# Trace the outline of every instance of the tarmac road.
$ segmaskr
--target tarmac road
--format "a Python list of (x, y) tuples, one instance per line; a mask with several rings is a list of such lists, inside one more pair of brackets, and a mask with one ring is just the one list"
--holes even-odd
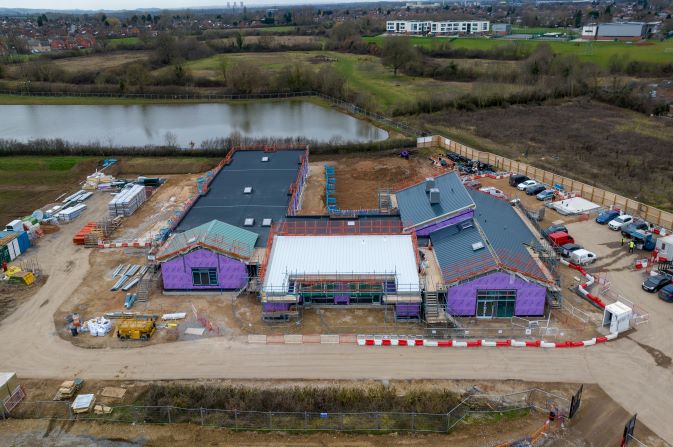
[[(87, 219), (105, 212), (106, 197), (98, 194), (89, 201), (87, 215), (79, 222), (64, 226), (61, 232), (45, 237), (29, 256), (38, 258), (44, 272), (50, 275), (47, 284), (0, 325), (0, 370), (15, 371), (19, 376), (35, 378), (66, 378), (75, 375), (90, 379), (185, 379), (189, 378), (306, 379), (513, 379), (537, 381), (599, 383), (607, 393), (629, 412), (638, 413), (638, 419), (668, 442), (673, 441), (673, 398), (673, 367), (665, 361), (673, 355), (670, 324), (673, 308), (656, 302), (651, 323), (642, 326), (630, 336), (602, 345), (585, 348), (543, 350), (538, 348), (479, 348), (475, 349), (402, 347), (360, 347), (353, 345), (251, 345), (240, 339), (212, 338), (195, 341), (155, 345), (140, 349), (101, 350), (77, 348), (59, 337), (54, 328), (53, 313), (85, 278), (88, 270), (89, 251), (71, 244), (72, 236)], [(615, 236), (587, 226), (588, 240)], [(614, 421), (616, 431), (621, 431), (625, 421)]]

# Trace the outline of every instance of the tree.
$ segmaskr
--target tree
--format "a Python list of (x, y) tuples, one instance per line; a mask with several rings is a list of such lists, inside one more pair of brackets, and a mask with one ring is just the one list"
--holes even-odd
[(575, 12), (574, 21), (575, 28), (578, 28), (582, 26), (582, 18), (583, 14), (581, 9), (579, 9)]
[(416, 57), (416, 50), (411, 43), (411, 40), (407, 37), (386, 37), (382, 49), (382, 62), (383, 64), (392, 68), (395, 76), (397, 75), (397, 71), (410, 61)]
[(240, 50), (241, 50), (244, 44), (244, 37), (241, 32), (237, 32), (235, 36), (235, 40), (237, 48)]
[(42, 27), (43, 25), (43, 20), (41, 16), (39, 16), (38, 15), (37, 22), (38, 27)]
[(170, 64), (175, 57), (177, 52), (175, 38), (171, 35), (167, 33), (161, 33), (157, 39), (157, 45), (155, 51), (155, 57), (158, 63), (164, 65)]

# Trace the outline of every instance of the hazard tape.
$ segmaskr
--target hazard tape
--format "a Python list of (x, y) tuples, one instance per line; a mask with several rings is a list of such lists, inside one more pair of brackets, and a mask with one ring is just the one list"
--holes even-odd
[(111, 242), (107, 243), (99, 242), (97, 247), (103, 249), (110, 248), (136, 248), (151, 247), (151, 242), (145, 241), (133, 241), (129, 242)]
[(357, 342), (358, 346), (391, 346), (414, 347), (452, 347), (456, 348), (499, 347), (529, 347), (549, 349), (550, 348), (566, 348), (587, 347), (613, 340), (619, 336), (616, 332), (605, 336), (595, 337), (588, 340), (577, 341), (548, 342), (543, 340), (525, 341), (521, 341), (512, 339), (502, 340), (477, 340), (467, 341), (445, 340), (433, 340), (413, 337), (409, 338), (386, 336), (369, 336), (361, 335), (357, 336)]

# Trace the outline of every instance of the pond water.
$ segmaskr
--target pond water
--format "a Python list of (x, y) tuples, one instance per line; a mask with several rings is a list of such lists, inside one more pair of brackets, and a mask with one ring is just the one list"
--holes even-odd
[(57, 138), (76, 143), (90, 143), (99, 142), (105, 145), (128, 146), (159, 145), (175, 142), (181, 147), (188, 147), (193, 142), (197, 147), (205, 140), (226, 137), (235, 132), (250, 138), (273, 137), (277, 138), (302, 137), (323, 142), (336, 141), (368, 142), (386, 139), (388, 135), (386, 131), (346, 114), (305, 101), (287, 101), (283, 102), (252, 102), (228, 104), (128, 105), (0, 105), (0, 138), (24, 141), (40, 138)]

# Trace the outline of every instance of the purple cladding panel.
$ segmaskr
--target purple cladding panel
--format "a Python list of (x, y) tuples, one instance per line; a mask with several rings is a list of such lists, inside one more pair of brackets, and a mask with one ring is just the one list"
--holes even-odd
[(432, 224), (422, 227), (417, 228), (417, 236), (427, 236), (434, 232), (446, 227), (451, 226), (472, 218), (474, 214), (474, 209), (469, 209), (463, 211), (458, 214), (445, 219), (440, 221), (434, 222)]
[(420, 314), (420, 303), (397, 303), (395, 306), (395, 313), (397, 317), (401, 317), (405, 318), (412, 317), (418, 317)]
[(290, 306), (290, 303), (262, 303), (262, 308), (264, 312), (269, 312), (288, 311)]
[(335, 294), (334, 297), (334, 304), (343, 305), (343, 304), (348, 305), (350, 302), (350, 295), (346, 294)]
[(527, 282), (514, 275), (507, 273), (495, 272), (485, 276), (481, 277), (470, 282), (459, 285), (449, 289), (447, 297), (447, 311), (454, 316), (476, 316), (476, 300), (477, 290), (517, 290), (515, 309), (515, 316), (543, 316), (546, 296), (546, 287)]
[[(161, 266), (164, 288), (166, 290), (206, 290), (237, 289), (245, 285), (247, 278), (247, 270), (245, 264), (237, 260), (218, 254), (206, 249), (199, 249), (177, 257), (165, 262)], [(216, 268), (218, 273), (218, 285), (197, 286), (193, 285), (192, 268)]]

